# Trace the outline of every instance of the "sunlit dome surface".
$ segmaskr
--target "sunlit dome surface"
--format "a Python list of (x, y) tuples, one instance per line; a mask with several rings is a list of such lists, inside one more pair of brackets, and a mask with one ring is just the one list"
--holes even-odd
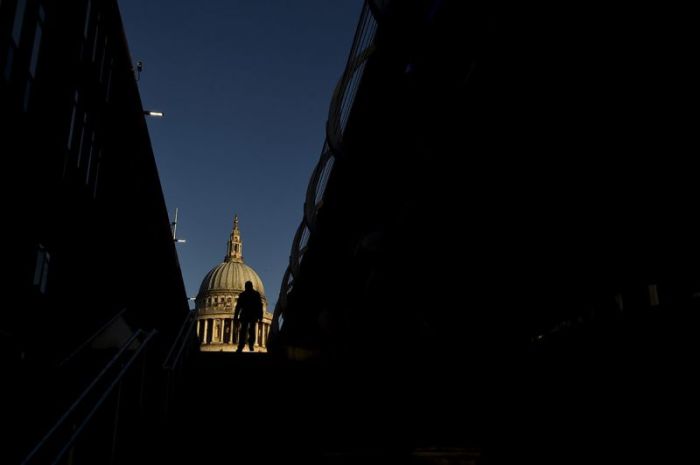
[(243, 262), (229, 261), (224, 261), (207, 273), (201, 284), (199, 291), (200, 295), (212, 291), (234, 291), (243, 292), (245, 281), (251, 281), (255, 290), (264, 295), (265, 293), (262, 281), (256, 272), (250, 267)]

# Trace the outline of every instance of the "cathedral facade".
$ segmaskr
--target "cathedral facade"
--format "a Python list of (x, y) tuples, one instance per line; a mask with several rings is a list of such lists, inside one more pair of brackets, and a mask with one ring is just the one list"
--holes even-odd
[[(234, 312), (238, 297), (244, 289), (245, 282), (249, 281), (253, 284), (253, 288), (260, 293), (263, 305), (263, 323), (256, 323), (256, 339), (254, 347), (254, 352), (266, 352), (268, 335), (273, 314), (267, 312), (268, 303), (262, 281), (256, 272), (243, 262), (242, 247), (238, 218), (235, 216), (233, 229), (228, 242), (227, 252), (224, 261), (208, 272), (201, 284), (196, 300), (197, 322), (197, 332), (200, 342), (200, 350), (206, 352), (235, 351), (238, 343), (238, 329), (233, 320)], [(247, 344), (244, 351), (249, 351)]]

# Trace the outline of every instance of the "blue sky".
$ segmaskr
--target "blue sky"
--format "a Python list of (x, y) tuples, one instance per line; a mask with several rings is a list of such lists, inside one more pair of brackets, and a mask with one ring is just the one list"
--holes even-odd
[(179, 210), (178, 235), (188, 242), (177, 245), (188, 296), (195, 296), (203, 276), (223, 259), (235, 212), (239, 215), (245, 261), (257, 271), (264, 283), (271, 310), (277, 299), (281, 280), (287, 265), (293, 235), (301, 219), (305, 190), (322, 146), (330, 97), (345, 65), (362, 4), (362, 0), (212, 0), (184, 1), (162, 0), (118, 0), (133, 61), (144, 62), (139, 83), (144, 109), (164, 111), (165, 118), (149, 118), (149, 129), (168, 210), (172, 219), (176, 206)]

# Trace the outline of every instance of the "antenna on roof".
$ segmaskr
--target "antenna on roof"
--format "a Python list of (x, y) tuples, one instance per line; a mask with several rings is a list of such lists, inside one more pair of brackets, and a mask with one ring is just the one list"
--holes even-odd
[(172, 237), (174, 242), (177, 243), (185, 243), (186, 241), (185, 239), (181, 239), (177, 238), (176, 233), (177, 224), (178, 212), (178, 208), (176, 208), (175, 213), (174, 221), (172, 223), (171, 221)]

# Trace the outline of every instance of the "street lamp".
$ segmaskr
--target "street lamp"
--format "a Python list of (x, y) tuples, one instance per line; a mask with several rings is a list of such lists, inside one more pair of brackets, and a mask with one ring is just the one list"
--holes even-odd
[(156, 111), (144, 110), (143, 114), (147, 116), (159, 117), (163, 117), (164, 115), (164, 113), (159, 111)]

